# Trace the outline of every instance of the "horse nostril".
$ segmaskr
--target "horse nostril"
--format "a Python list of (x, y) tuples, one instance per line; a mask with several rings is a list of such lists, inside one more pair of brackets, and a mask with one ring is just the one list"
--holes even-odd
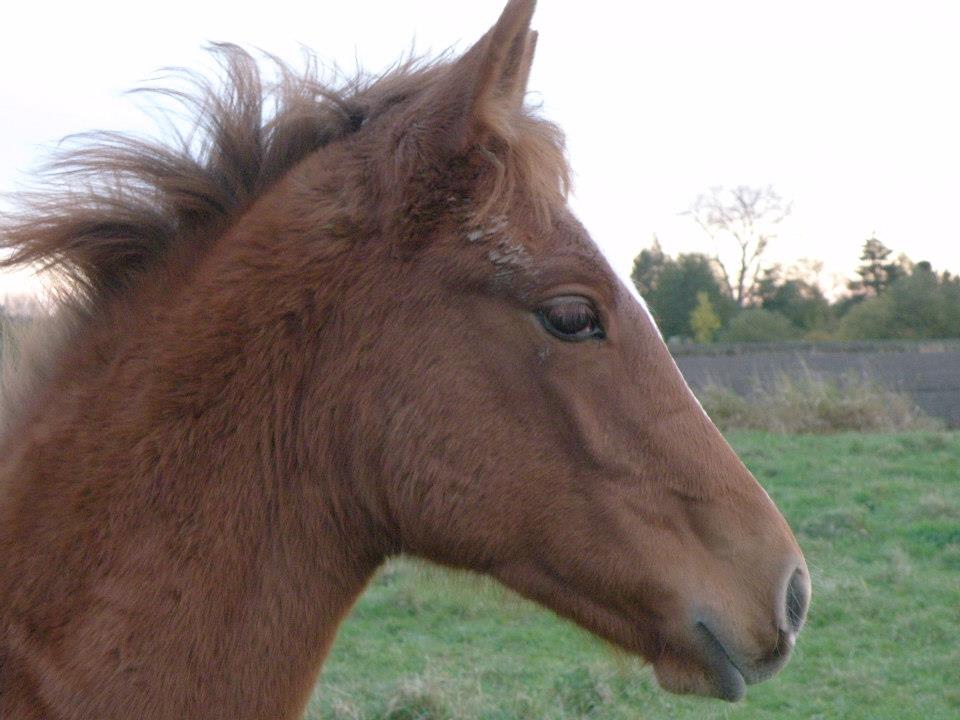
[(787, 586), (785, 600), (786, 618), (789, 630), (795, 633), (799, 631), (804, 621), (809, 601), (809, 583), (803, 570), (798, 567), (791, 576)]

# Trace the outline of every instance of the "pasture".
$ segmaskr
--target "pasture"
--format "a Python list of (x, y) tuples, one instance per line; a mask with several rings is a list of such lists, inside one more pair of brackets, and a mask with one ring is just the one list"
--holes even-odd
[(649, 669), (611, 650), (582, 631), (481, 578), (443, 571), (407, 560), (394, 560), (377, 576), (342, 627), (306, 715), (311, 720), (478, 720), (675, 718), (844, 719), (914, 718), (952, 720), (960, 714), (960, 433), (784, 435), (739, 431), (730, 434), (732, 444), (777, 502), (796, 532), (812, 572), (814, 592), (807, 625), (791, 663), (773, 680), (749, 689), (745, 700), (737, 705), (670, 695), (658, 689)]

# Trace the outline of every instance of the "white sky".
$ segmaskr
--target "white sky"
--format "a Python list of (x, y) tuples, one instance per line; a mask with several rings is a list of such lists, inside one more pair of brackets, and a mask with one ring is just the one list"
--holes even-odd
[[(874, 232), (888, 247), (960, 273), (960, 3), (953, 0), (807, 0), (803, 2), (772, 0), (674, 0), (654, 3), (541, 1), (533, 25), (541, 34), (530, 86), (546, 115), (564, 127), (577, 182), (573, 205), (618, 272), (627, 276), (634, 256), (657, 234), (667, 251), (714, 251), (690, 219), (679, 215), (699, 193), (714, 185), (773, 185), (795, 208), (771, 249), (771, 259), (788, 262), (804, 257), (824, 260), (829, 272), (852, 274), (862, 241)], [(42, 160), (45, 150), (66, 134), (93, 129), (147, 130), (152, 126), (124, 93), (166, 66), (204, 66), (203, 44), (211, 40), (227, 40), (260, 48), (295, 61), (302, 43), (345, 68), (382, 69), (414, 44), (418, 53), (468, 47), (497, 19), (504, 0), (375, 0), (247, 3), (198, 0), (146, 4), (97, 0), (76, 3), (7, 3), (0, 26), (0, 193), (14, 190)]]

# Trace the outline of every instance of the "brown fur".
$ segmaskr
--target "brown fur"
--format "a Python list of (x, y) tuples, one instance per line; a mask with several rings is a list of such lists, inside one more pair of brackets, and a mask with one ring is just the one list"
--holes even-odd
[[(568, 173), (557, 128), (532, 114), (522, 101), (536, 36), (528, 31), (534, 0), (511, 0), (496, 26), (455, 62), (407, 63), (384, 77), (352, 80), (335, 89), (277, 63), (279, 82), (265, 86), (251, 56), (233, 46), (217, 46), (228, 79), (222, 92), (202, 84), (197, 97), (178, 96), (196, 111), (196, 131), (170, 147), (106, 134), (57, 163), (59, 190), (27, 199), (28, 209), (3, 230), (12, 260), (61, 268), (70, 282), (62, 308), (68, 332), (4, 433), (0, 471), (0, 716), (7, 718), (294, 718), (300, 715), (338, 624), (383, 558), (401, 552), (483, 572), (652, 662), (664, 687), (731, 698), (783, 666), (810, 588), (801, 554), (783, 518), (697, 406), (648, 317), (613, 274), (565, 205)], [(596, 308), (606, 339), (567, 343), (547, 333), (537, 319), (547, 301), (573, 295)]]

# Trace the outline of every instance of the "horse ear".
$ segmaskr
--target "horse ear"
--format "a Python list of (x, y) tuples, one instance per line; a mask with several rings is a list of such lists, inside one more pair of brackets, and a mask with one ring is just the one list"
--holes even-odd
[(527, 36), (519, 72), (517, 74), (514, 92), (518, 105), (522, 105), (525, 96), (539, 33), (535, 31), (529, 31)]
[(486, 130), (498, 125), (496, 118), (504, 112), (518, 108), (523, 102), (538, 34), (528, 29), (537, 0), (510, 0), (495, 25), (453, 65), (445, 86), (455, 96), (457, 117), (448, 127), (450, 140), (459, 154), (465, 152), (481, 141)]

